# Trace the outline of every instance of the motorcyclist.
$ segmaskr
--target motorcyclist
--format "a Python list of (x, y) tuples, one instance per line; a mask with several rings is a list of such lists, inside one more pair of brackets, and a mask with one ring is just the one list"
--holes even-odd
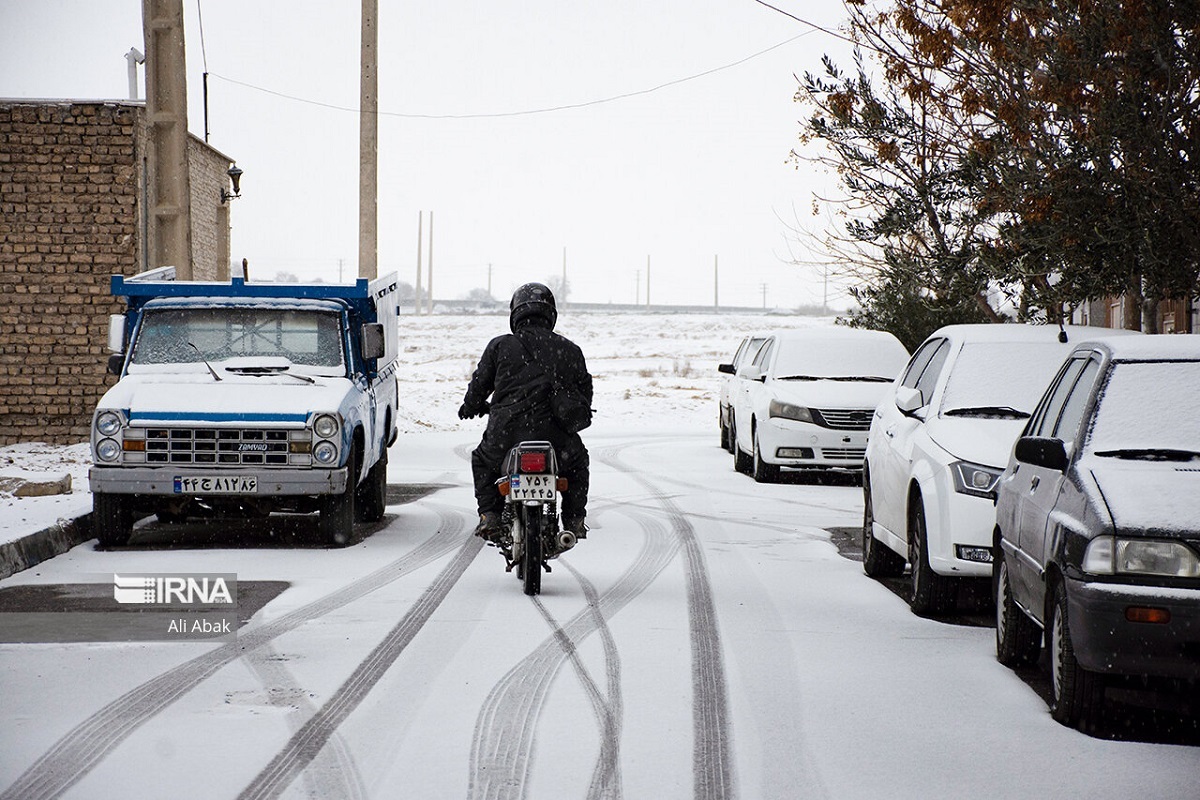
[(544, 440), (553, 443), (558, 457), (559, 475), (567, 479), (567, 488), (562, 497), (562, 525), (580, 538), (586, 537), (586, 505), (589, 486), (589, 455), (578, 433), (569, 433), (557, 423), (551, 411), (549, 371), (559, 383), (575, 387), (590, 406), (594, 393), (582, 350), (570, 340), (552, 331), (558, 318), (555, 300), (551, 290), (541, 283), (527, 283), (516, 290), (511, 298), (509, 323), (512, 333), (493, 338), (485, 348), (469, 384), (459, 414), (461, 420), (486, 414), (490, 417), (484, 434), (471, 459), (476, 497), (480, 520), (475, 533), (487, 539), (500, 530), (503, 501), (495, 483), (500, 474), (502, 462), (511, 447), (524, 440)]

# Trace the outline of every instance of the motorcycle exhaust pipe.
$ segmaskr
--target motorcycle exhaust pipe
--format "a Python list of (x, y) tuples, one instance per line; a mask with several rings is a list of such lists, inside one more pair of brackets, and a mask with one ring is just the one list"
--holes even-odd
[(560, 551), (565, 551), (570, 549), (575, 546), (577, 539), (575, 534), (568, 530), (564, 530), (559, 532), (557, 539), (558, 546)]

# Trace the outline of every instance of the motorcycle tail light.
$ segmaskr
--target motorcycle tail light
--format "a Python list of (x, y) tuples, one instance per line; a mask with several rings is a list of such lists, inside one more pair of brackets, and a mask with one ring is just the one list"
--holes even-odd
[(529, 473), (537, 473), (544, 472), (546, 468), (546, 452), (521, 452), (519, 458), (519, 471)]

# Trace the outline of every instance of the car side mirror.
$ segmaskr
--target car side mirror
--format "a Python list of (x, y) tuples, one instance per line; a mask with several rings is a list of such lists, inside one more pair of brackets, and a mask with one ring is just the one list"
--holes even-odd
[(760, 366), (752, 364), (742, 367), (737, 373), (739, 377), (749, 380), (756, 381), (764, 381), (765, 375)]
[(733, 364), (729, 363), (723, 363), (719, 364), (717, 368), (719, 373), (731, 375), (735, 375), (735, 370)]
[(1020, 462), (1061, 472), (1065, 472), (1069, 464), (1064, 441), (1053, 438), (1031, 437), (1022, 437), (1017, 440), (1014, 450), (1015, 459)]
[(911, 387), (901, 386), (896, 389), (895, 402), (897, 407), (904, 415), (911, 415), (925, 405), (922, 393), (918, 390)]
[(362, 354), (365, 359), (375, 359), (382, 358), (385, 354), (385, 345), (384, 328), (382, 323), (368, 323), (363, 325), (361, 329), (362, 347)]

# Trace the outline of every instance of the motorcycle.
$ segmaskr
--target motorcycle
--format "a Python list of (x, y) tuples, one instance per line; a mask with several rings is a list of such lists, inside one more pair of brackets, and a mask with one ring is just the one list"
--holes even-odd
[(567, 479), (559, 477), (556, 453), (551, 443), (544, 441), (522, 441), (510, 450), (503, 463), (503, 474), (496, 484), (506, 503), (501, 517), (502, 529), (496, 543), (507, 560), (506, 572), (515, 570), (526, 595), (536, 595), (540, 592), (542, 572), (551, 572), (549, 561), (576, 545), (576, 536), (571, 531), (560, 529), (558, 514), (558, 494), (567, 489)]

